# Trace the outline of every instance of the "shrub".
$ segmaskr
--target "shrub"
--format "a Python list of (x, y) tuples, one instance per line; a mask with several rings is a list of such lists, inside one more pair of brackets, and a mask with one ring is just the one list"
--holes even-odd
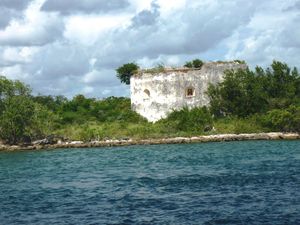
[(190, 68), (201, 69), (201, 68), (203, 65), (204, 64), (203, 61), (202, 61), (199, 59), (194, 59), (193, 61), (185, 62), (187, 63), (183, 66)]
[(161, 122), (170, 126), (174, 128), (178, 131), (197, 132), (202, 132), (210, 130), (212, 127), (212, 119), (211, 115), (206, 107), (189, 109), (186, 107), (178, 111), (173, 111), (166, 119), (162, 120), (161, 121)]
[(165, 68), (164, 64), (158, 64), (156, 67), (148, 69), (145, 69), (144, 72), (147, 73), (153, 74), (157, 73), (161, 73), (165, 72)]
[(281, 131), (289, 132), (290, 131), (295, 131), (300, 132), (300, 106), (295, 106), (293, 105), (286, 109), (276, 109), (269, 111), (266, 115), (262, 117), (262, 124), (274, 130)]

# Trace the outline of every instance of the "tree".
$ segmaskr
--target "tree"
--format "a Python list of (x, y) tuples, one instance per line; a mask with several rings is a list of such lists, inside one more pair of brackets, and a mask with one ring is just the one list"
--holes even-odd
[(0, 117), (0, 137), (5, 141), (10, 144), (15, 144), (21, 141), (27, 135), (28, 128), (31, 124), (34, 113), (34, 103), (29, 97), (21, 95), (13, 96), (4, 100), (3, 103), (4, 109)]
[(241, 117), (245, 117), (252, 114), (262, 112), (266, 110), (267, 103), (266, 94), (261, 83), (262, 83), (259, 77), (253, 72), (248, 69), (246, 70), (240, 70), (236, 71), (230, 70), (225, 72), (225, 76), (223, 82), (215, 86), (210, 85), (207, 93), (210, 99), (212, 113), (217, 116), (224, 115), (235, 115)]
[(230, 71), (225, 72), (224, 81), (215, 86), (210, 86), (207, 93), (210, 99), (210, 108), (213, 114), (217, 116), (224, 115), (233, 115), (241, 117), (246, 117), (252, 114), (266, 112), (273, 109), (284, 109), (292, 105), (300, 105), (299, 91), (300, 77), (296, 68), (290, 69), (287, 64), (276, 61), (274, 61), (271, 66), (272, 67), (265, 70), (260, 67), (256, 67), (255, 71), (246, 70)]
[(51, 135), (51, 133), (58, 125), (58, 121), (59, 119), (57, 115), (52, 111), (47, 108), (47, 105), (43, 105), (36, 103), (34, 103), (34, 109), (33, 107), (34, 112), (30, 124), (28, 124), (28, 132), (31, 139), (41, 139), (46, 137), (47, 136)]
[(21, 140), (25, 135), (27, 126), (30, 124), (33, 113), (33, 102), (30, 98), (31, 91), (29, 87), (23, 83), (19, 81), (15, 81), (9, 80), (3, 76), (0, 76), (0, 137), (5, 141), (9, 143), (14, 144)]
[(297, 80), (299, 80), (299, 74), (296, 68), (291, 69), (286, 63), (284, 63), (277, 61), (273, 61), (271, 68), (268, 68), (265, 73), (268, 80), (267, 89), (270, 96), (270, 97), (275, 98), (291, 98), (295, 97), (297, 90), (300, 87), (297, 87)]
[(127, 63), (117, 69), (116, 68), (117, 76), (120, 79), (121, 83), (124, 83), (128, 85), (130, 84), (130, 77), (138, 71), (139, 67), (137, 64), (133, 63)]
[[(50, 96), (39, 96), (35, 97), (31, 96), (31, 91), (29, 87), (22, 82), (9, 80), (4, 77), (0, 77), (0, 138), (4, 141), (10, 144), (16, 144), (23, 141), (26, 139), (30, 140), (30, 137), (41, 137), (49, 133), (49, 129), (51, 129), (55, 119), (52, 112), (50, 112), (47, 108), (55, 109), (55, 104), (54, 99)], [(46, 106), (42, 106), (43, 103)]]
[(15, 81), (9, 80), (3, 76), (0, 76), (0, 113), (2, 113), (4, 109), (4, 101), (10, 97), (18, 95), (29, 96), (31, 92), (30, 88), (26, 85), (19, 81)]

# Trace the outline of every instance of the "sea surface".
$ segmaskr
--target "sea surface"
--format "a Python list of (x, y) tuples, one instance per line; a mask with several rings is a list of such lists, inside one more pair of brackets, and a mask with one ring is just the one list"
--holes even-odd
[(274, 225), (288, 224), (295, 225), (300, 224), (300, 141), (246, 141), (238, 142), (173, 145), (139, 146), (85, 149), (65, 149), (50, 151), (0, 152), (0, 225), (21, 224), (128, 224), (168, 224), (172, 225), (197, 224), (270, 224)]

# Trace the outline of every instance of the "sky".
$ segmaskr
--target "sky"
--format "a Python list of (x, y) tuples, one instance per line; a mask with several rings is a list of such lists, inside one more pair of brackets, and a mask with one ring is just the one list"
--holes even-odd
[(197, 58), (207, 61), (230, 60), (238, 59), (246, 61), (250, 67), (259, 66), (265, 67), (271, 64), (273, 60), (280, 60), (292, 66), (300, 67), (300, 0), (165, 0), (0, 0), (0, 74), (10, 79), (18, 79), (31, 86), (34, 94), (51, 95), (63, 95), (71, 98), (76, 95), (83, 94), (89, 97), (100, 98), (111, 96), (130, 96), (129, 86), (120, 83), (116, 76), (115, 69), (126, 63), (134, 62), (144, 69), (161, 64), (168, 66), (181, 66), (187, 61)]

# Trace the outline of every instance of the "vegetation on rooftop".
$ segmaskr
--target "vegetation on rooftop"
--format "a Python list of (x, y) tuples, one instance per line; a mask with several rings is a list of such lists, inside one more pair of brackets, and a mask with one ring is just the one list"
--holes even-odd
[(187, 63), (183, 66), (185, 67), (195, 69), (201, 69), (202, 65), (203, 67), (204, 62), (202, 60), (198, 59), (194, 59), (194, 60), (186, 62)]
[[(130, 84), (130, 77), (136, 74), (147, 73), (153, 74), (162, 73), (168, 71), (168, 69), (163, 65), (165, 64), (159, 63), (156, 67), (140, 70), (140, 68), (136, 63), (132, 62), (133, 63), (128, 63), (124, 64), (116, 69), (116, 74), (117, 78), (122, 82), (120, 83), (124, 83), (128, 85)], [(186, 62), (183, 66), (190, 69), (201, 69), (204, 64), (203, 60), (198, 59), (194, 59), (194, 60)], [(240, 60), (234, 60), (233, 62), (241, 64), (245, 64), (247, 62)], [(215, 63), (228, 63), (228, 61), (218, 61)]]
[(152, 74), (165, 72), (166, 70), (165, 66), (162, 64), (158, 64), (158, 65), (152, 68), (148, 69), (144, 69), (143, 71), (144, 73), (148, 73)]

